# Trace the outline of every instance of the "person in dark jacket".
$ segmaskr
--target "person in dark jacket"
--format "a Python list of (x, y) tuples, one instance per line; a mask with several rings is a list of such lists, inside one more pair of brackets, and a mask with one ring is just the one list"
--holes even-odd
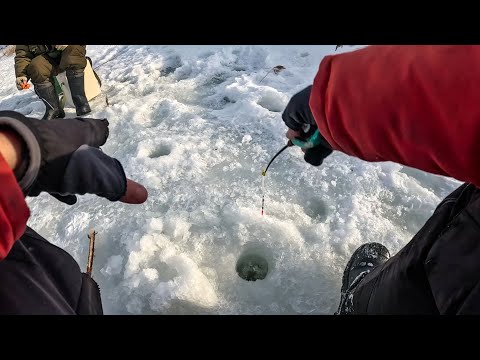
[(465, 183), (444, 199), (427, 222), (407, 245), (392, 257), (387, 248), (379, 243), (364, 244), (354, 252), (344, 271), (340, 303), (336, 314), (480, 314), (480, 168), (479, 164), (480, 144), (480, 108), (478, 104), (478, 85), (480, 81), (480, 46), (370, 46), (359, 50), (325, 57), (321, 63), (313, 84), (293, 96), (281, 116), (288, 128), (287, 138), (305, 141), (317, 132), (316, 147), (305, 149), (304, 160), (317, 167), (335, 150), (370, 162), (391, 161), (432, 173), (452, 177)]
[(131, 204), (140, 204), (146, 201), (148, 194), (143, 186), (127, 178), (120, 162), (101, 151), (99, 147), (105, 143), (109, 135), (107, 119), (86, 118), (54, 119), (48, 122), (26, 117), (15, 111), (0, 111), (0, 305), (0, 314), (66, 314), (93, 315), (104, 314), (98, 286), (90, 276), (82, 272), (73, 257), (63, 250), (52, 244), (25, 225), (30, 215), (24, 196), (37, 196), (44, 191), (68, 205), (76, 204), (76, 195), (95, 194), (112, 202), (119, 201)]
[(58, 97), (56, 93), (53, 81), (53, 77), (65, 70), (76, 111), (77, 117), (92, 112), (85, 93), (84, 82), (84, 70), (87, 64), (86, 53), (86, 45), (16, 45), (14, 62), (15, 62), (16, 85), (19, 90), (23, 90), (26, 83), (31, 79), (36, 93), (45, 105), (46, 109), (45, 113), (42, 119), (50, 120), (56, 118), (62, 118), (66, 115), (60, 105)]

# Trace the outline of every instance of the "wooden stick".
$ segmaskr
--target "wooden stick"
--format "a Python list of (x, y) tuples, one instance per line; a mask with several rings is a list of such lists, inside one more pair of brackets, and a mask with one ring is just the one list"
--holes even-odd
[(89, 251), (88, 258), (87, 269), (86, 273), (90, 276), (92, 271), (94, 255), (95, 243), (95, 237), (97, 233), (96, 233), (94, 229), (92, 229), (89, 234), (88, 237), (90, 241), (89, 244)]

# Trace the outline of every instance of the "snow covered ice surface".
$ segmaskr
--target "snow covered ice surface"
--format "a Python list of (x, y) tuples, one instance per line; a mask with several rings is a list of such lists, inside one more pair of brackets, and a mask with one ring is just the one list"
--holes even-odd
[[(440, 201), (459, 184), (456, 180), (432, 175), (391, 163), (366, 163), (339, 153), (332, 154), (319, 169), (306, 164), (298, 147), (288, 149), (275, 160), (266, 176), (265, 216), (261, 216), (261, 170), (286, 142), (281, 113), (291, 96), (311, 83), (323, 56), (334, 52), (335, 46), (122, 46), (88, 46), (87, 51), (103, 81), (102, 95), (92, 101), (92, 117), (109, 119), (110, 136), (103, 150), (123, 163), (128, 176), (144, 184), (149, 191), (149, 200), (141, 206), (114, 203), (90, 195), (81, 197), (76, 205), (69, 207), (44, 194), (28, 201), (32, 214), (29, 225), (52, 242), (68, 251), (85, 271), (88, 249), (88, 232), (91, 227), (98, 231), (93, 275), (101, 287), (104, 310), (106, 314), (332, 314), (338, 306), (343, 269), (354, 250), (363, 243), (374, 241), (385, 244), (393, 255), (406, 244), (431, 214)], [(41, 117), (45, 108), (33, 92), (16, 90), (12, 57), (0, 59), (0, 109), (16, 110), (28, 116)], [(255, 281), (243, 281), (235, 272), (237, 259), (249, 252), (262, 256), (268, 263), (267, 278)], [(278, 64), (287, 68), (278, 74), (271, 73), (261, 82), (267, 71)], [(75, 116), (74, 109), (68, 108), (66, 116)], [(337, 53), (355, 49), (344, 46)]]

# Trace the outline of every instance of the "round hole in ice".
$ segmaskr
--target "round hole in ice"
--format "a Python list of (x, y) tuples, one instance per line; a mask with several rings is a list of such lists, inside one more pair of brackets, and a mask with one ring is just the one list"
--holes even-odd
[(268, 271), (268, 264), (267, 260), (263, 257), (257, 254), (248, 253), (241, 256), (238, 260), (236, 266), (236, 270), (239, 276), (243, 279), (247, 281), (253, 281), (260, 280), (264, 279), (267, 275)]
[(149, 156), (151, 158), (156, 158), (168, 155), (171, 153), (171, 147), (165, 144), (162, 144), (157, 147), (154, 150)]

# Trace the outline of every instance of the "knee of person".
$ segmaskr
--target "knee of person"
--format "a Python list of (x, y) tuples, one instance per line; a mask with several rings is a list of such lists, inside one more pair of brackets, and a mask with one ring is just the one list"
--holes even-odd
[(42, 83), (48, 80), (52, 76), (51, 69), (43, 62), (47, 61), (41, 57), (37, 57), (32, 60), (27, 69), (27, 74), (31, 79), (33, 84), (37, 84)]
[(82, 45), (69, 45), (63, 52), (63, 54), (72, 54), (78, 56), (85, 56), (86, 54), (86, 46)]
[(83, 60), (72, 57), (68, 57), (64, 63), (65, 69), (66, 71), (70, 70), (76, 72), (83, 72), (86, 66), (86, 58), (83, 58)]
[(79, 45), (70, 45), (62, 52), (61, 66), (66, 70), (82, 71), (87, 65), (87, 60), (85, 56), (85, 48)]

